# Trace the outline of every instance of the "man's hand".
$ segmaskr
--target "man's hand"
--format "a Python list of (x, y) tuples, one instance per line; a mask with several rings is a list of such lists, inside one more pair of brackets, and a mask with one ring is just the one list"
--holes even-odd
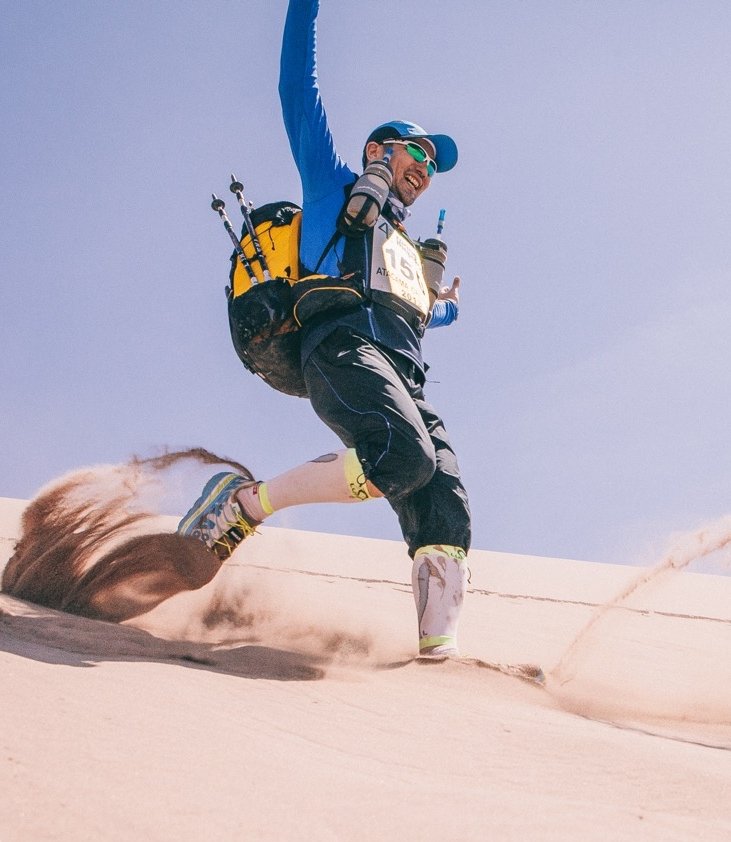
[(460, 277), (456, 276), (451, 287), (446, 286), (442, 288), (438, 296), (438, 300), (451, 300), (455, 305), (459, 306), (459, 289), (461, 281)]

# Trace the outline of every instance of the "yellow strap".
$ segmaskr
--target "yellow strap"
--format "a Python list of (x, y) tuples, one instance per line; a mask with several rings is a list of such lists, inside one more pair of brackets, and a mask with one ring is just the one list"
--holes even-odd
[(455, 644), (456, 640), (456, 636), (432, 636), (420, 638), (419, 645), (420, 651), (429, 648), (446, 644)]
[(274, 510), (269, 498), (267, 484), (266, 482), (259, 482), (257, 490), (260, 504), (262, 508), (267, 515), (273, 514)]
[(414, 555), (414, 560), (420, 556), (439, 554), (446, 555), (460, 563), (466, 559), (466, 551), (460, 547), (439, 544), (441, 545), (429, 545), (418, 548)]
[(373, 498), (367, 487), (367, 480), (364, 473), (363, 467), (354, 448), (350, 448), (345, 451), (343, 462), (344, 474), (351, 497), (356, 500), (365, 501)]

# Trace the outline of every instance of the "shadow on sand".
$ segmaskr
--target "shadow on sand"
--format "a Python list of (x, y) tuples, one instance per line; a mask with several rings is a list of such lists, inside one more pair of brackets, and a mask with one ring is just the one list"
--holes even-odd
[(147, 661), (173, 664), (246, 678), (286, 681), (314, 681), (324, 677), (330, 659), (292, 651), (249, 643), (220, 645), (188, 641), (172, 641), (163, 639), (137, 628), (68, 614), (3, 595), (0, 599), (0, 651), (42, 662), (78, 667), (91, 667), (101, 663), (115, 661)]

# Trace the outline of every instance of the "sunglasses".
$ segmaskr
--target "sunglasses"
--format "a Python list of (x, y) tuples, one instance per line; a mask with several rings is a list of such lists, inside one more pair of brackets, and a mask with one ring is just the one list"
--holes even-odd
[(419, 144), (407, 141), (393, 139), (393, 140), (382, 141), (384, 145), (398, 145), (403, 146), (409, 155), (418, 163), (426, 163), (427, 176), (431, 178), (437, 170), (437, 164)]

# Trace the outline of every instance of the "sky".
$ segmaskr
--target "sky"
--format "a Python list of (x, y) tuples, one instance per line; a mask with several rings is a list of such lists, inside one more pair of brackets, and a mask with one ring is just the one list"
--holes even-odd
[[(456, 138), (461, 156), (455, 170), (437, 175), (414, 209), (408, 228), (413, 237), (433, 235), (440, 207), (447, 210), (448, 273), (463, 278), (459, 322), (426, 334), (427, 395), (445, 419), (472, 503), (475, 548), (614, 563), (648, 563), (662, 550), (671, 533), (689, 530), (731, 511), (730, 415), (731, 403), (731, 5), (723, 0), (521, 0), (322, 1), (319, 22), (319, 70), (322, 94), (339, 153), (355, 165), (369, 130), (388, 119), (407, 119)], [(0, 496), (29, 498), (56, 476), (79, 467), (160, 453), (163, 448), (201, 446), (244, 463), (262, 480), (340, 446), (304, 400), (277, 393), (243, 368), (230, 345), (225, 300), (230, 243), (210, 204), (211, 191), (225, 196), (234, 171), (254, 204), (302, 197), (280, 115), (276, 83), (286, 0), (0, 1), (0, 274), (2, 290)], [(401, 534), (386, 501), (352, 506), (307, 506), (276, 513), (271, 525), (395, 539)], [(197, 497), (201, 476), (181, 479), (179, 507)]]

